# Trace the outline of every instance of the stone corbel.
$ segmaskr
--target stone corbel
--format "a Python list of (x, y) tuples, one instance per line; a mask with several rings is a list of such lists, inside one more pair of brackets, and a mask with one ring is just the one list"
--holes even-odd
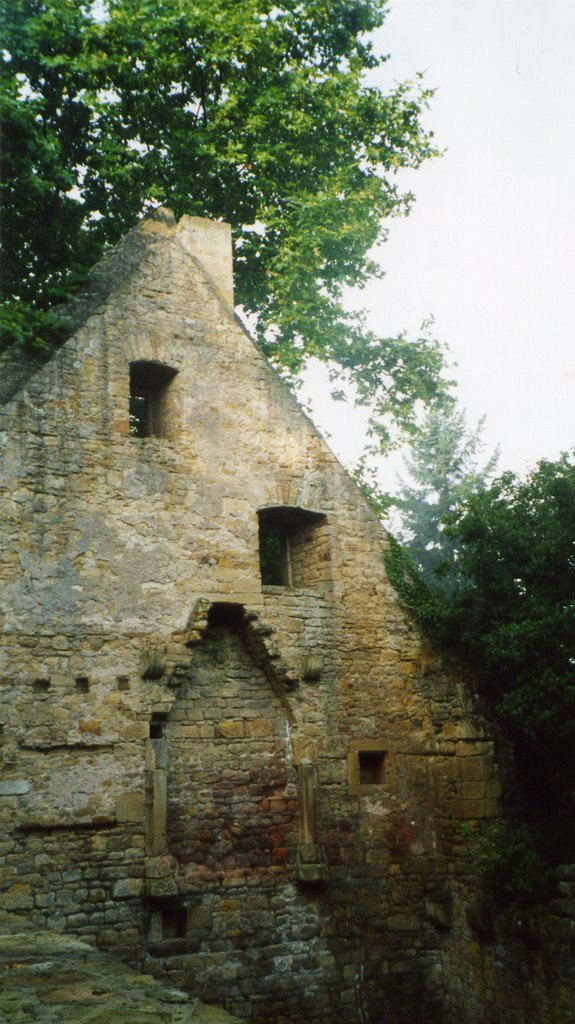
[(316, 651), (310, 651), (302, 658), (301, 675), (302, 679), (307, 682), (318, 682), (321, 678), (324, 666), (324, 658), (323, 653)]

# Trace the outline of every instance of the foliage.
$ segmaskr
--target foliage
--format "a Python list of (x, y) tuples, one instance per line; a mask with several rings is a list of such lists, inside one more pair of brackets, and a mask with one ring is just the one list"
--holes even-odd
[(406, 549), (391, 533), (388, 538), (389, 546), (385, 556), (385, 566), (388, 577), (394, 588), (404, 608), (425, 633), (432, 637), (436, 637), (438, 621), (438, 599), (425, 578), (414, 565)]
[(297, 375), (311, 355), (329, 362), (334, 377), (355, 378), (363, 401), (377, 405), (379, 419), (392, 415), (401, 426), (410, 427), (416, 400), (430, 401), (443, 391), (441, 347), (431, 339), (382, 339), (367, 331), (361, 315), (347, 315), (341, 302), (345, 287), (362, 285), (378, 271), (368, 252), (385, 234), (384, 221), (408, 211), (413, 196), (401, 192), (394, 177), (400, 168), (414, 168), (435, 152), (431, 137), (420, 124), (430, 93), (419, 84), (402, 83), (386, 94), (365, 83), (365, 73), (382, 62), (370, 45), (367, 34), (383, 23), (387, 0), (154, 0), (0, 0), (4, 52), (0, 70), (3, 131), (4, 295), (26, 308), (45, 309), (70, 296), (107, 245), (118, 240), (150, 206), (164, 204), (176, 212), (225, 219), (233, 225), (239, 303), (250, 317), (261, 345), (287, 376)]
[(465, 581), (445, 618), (445, 634), (475, 663), (481, 665), (485, 685), (498, 702), (502, 712), (525, 736), (547, 736), (551, 741), (573, 731), (574, 723), (570, 714), (575, 707), (575, 464), (567, 453), (555, 462), (543, 460), (523, 481), (510, 472), (503, 475), (487, 489), (469, 499), (454, 513), (449, 532), (458, 541), (460, 571)]
[(498, 458), (497, 450), (483, 465), (479, 462), (484, 446), (483, 438), (484, 418), (480, 420), (474, 429), (467, 427), (466, 413), (453, 403), (446, 407), (430, 409), (404, 460), (407, 477), (400, 478), (400, 489), (394, 503), (400, 511), (402, 525), (399, 534), (415, 566), (424, 573), (431, 586), (450, 589), (457, 585), (457, 562), (455, 538), (445, 532), (445, 517), (459, 506), (467, 497), (484, 489), (494, 472)]
[(50, 311), (43, 311), (32, 308), (25, 303), (12, 301), (0, 304), (0, 351), (13, 345), (23, 350), (30, 352), (47, 354), (65, 339), (67, 328), (67, 320), (63, 317), (58, 317)]
[(505, 473), (487, 488), (470, 496), (452, 514), (445, 531), (457, 549), (458, 587), (449, 592), (441, 591), (410, 566), (406, 569), (397, 556), (388, 562), (392, 579), (414, 617), (431, 636), (471, 666), (479, 688), (513, 737), (525, 816), (540, 826), (545, 851), (555, 859), (575, 854), (574, 800), (575, 796), (575, 765), (572, 752), (575, 739), (575, 459), (566, 453), (555, 462), (544, 460), (523, 480), (511, 473)]
[(484, 878), (497, 903), (500, 910), (524, 908), (545, 902), (554, 891), (555, 873), (536, 848), (540, 845), (526, 825), (510, 825), (505, 822), (495, 822), (484, 827), (472, 836), (476, 864), (480, 875)]
[(280, 528), (267, 527), (265, 530), (260, 527), (259, 542), (259, 551), (261, 578), (264, 585), (280, 586), (286, 583), (284, 568), (285, 560), (285, 551)]
[(369, 463), (367, 454), (364, 454), (357, 462), (352, 473), (353, 478), (362, 494), (376, 516), (383, 521), (387, 518), (393, 500), (392, 495), (381, 488), (376, 467)]

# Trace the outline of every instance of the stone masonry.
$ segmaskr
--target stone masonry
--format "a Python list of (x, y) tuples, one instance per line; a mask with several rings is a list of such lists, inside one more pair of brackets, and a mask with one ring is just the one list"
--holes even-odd
[(137, 974), (121, 962), (77, 939), (54, 930), (42, 929), (18, 916), (0, 912), (0, 1019), (3, 1024), (124, 1024), (241, 1024), (240, 1019), (231, 1016), (219, 1008), (207, 1006), (186, 993), (159, 983), (149, 974)]
[(46, 364), (3, 370), (0, 436), (2, 447), (1, 653), (0, 906), (41, 928), (63, 931), (163, 981), (257, 1024), (407, 1024), (512, 1022), (498, 997), (503, 969), (476, 922), (481, 896), (461, 827), (498, 816), (501, 791), (492, 738), (473, 705), (464, 680), (445, 668), (404, 618), (385, 574), (386, 535), (340, 464), (234, 316), (230, 230), (226, 225), (159, 212), (136, 227), (95, 270), (86, 291), (68, 309), (71, 338)]

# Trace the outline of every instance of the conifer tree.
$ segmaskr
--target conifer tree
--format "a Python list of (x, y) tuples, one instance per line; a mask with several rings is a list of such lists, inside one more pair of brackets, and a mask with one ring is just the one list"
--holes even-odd
[(465, 412), (454, 403), (446, 408), (434, 408), (428, 413), (420, 431), (411, 443), (408, 454), (404, 458), (405, 475), (400, 478), (400, 488), (395, 503), (400, 512), (401, 526), (398, 533), (414, 564), (430, 587), (452, 588), (457, 582), (457, 540), (445, 531), (446, 517), (466, 499), (485, 488), (495, 472), (499, 455), (498, 449), (483, 461), (485, 445), (482, 436), (486, 417), (481, 418), (474, 428), (468, 426)]

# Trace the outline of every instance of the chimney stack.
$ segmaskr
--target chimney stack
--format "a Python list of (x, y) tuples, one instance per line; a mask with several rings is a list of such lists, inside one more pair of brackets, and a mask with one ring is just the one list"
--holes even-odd
[(233, 266), (231, 228), (229, 224), (198, 217), (183, 216), (177, 225), (177, 233), (184, 248), (201, 263), (202, 267), (210, 278), (220, 298), (233, 307), (234, 302), (233, 279)]

